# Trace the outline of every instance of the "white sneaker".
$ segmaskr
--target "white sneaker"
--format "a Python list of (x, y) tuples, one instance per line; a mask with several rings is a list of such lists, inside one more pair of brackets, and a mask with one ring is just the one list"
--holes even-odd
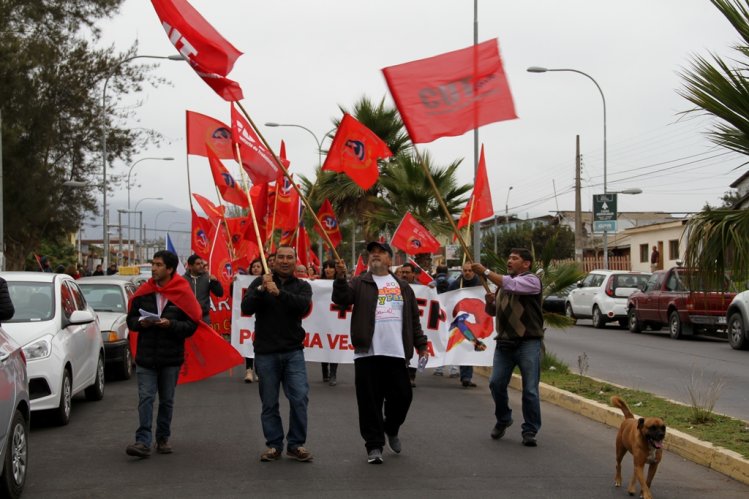
[(254, 380), (254, 374), (252, 369), (247, 369), (246, 372), (246, 374), (244, 378), (244, 382), (247, 383), (252, 383)]

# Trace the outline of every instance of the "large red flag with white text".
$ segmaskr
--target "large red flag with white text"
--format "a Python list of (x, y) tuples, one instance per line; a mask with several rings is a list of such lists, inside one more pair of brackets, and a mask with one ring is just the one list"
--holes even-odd
[[(342, 237), (337, 218), (333, 210), (333, 208), (329, 200), (325, 199), (318, 212), (317, 216), (330, 240), (334, 247), (336, 247), (342, 242)], [(314, 228), (316, 232), (322, 236), (319, 226), (316, 224)]]
[(444, 136), (458, 136), (467, 131), (489, 123), (517, 118), (511, 93), (499, 53), (498, 41), (493, 39), (474, 46), (428, 58), (385, 68), (383, 72), (392, 95), (413, 143), (427, 143)]
[(231, 203), (247, 209), (249, 205), (246, 194), (236, 182), (234, 178), (225, 167), (212, 149), (208, 145), (207, 150), (212, 176), (221, 196), (226, 202)]
[(385, 142), (365, 126), (348, 114), (344, 114), (325, 160), (322, 170), (342, 172), (348, 175), (357, 185), (366, 190), (376, 183), (379, 176), (378, 159), (392, 157), (392, 153)]
[(231, 132), (231, 128), (227, 125), (220, 121), (200, 113), (190, 111), (186, 111), (187, 149), (187, 154), (202, 156), (207, 156), (207, 148), (211, 147), (220, 159), (234, 159), (234, 153), (232, 149)]
[[(232, 140), (234, 144), (239, 146), (239, 154), (241, 157), (241, 164), (254, 184), (266, 183), (276, 180), (282, 173), (275, 161), (272, 154), (262, 143), (250, 125), (232, 105), (231, 110)], [(238, 162), (240, 158), (236, 158)]]
[(482, 220), (493, 216), (494, 212), (487, 172), (483, 145), (482, 145), (476, 178), (472, 194), (465, 207), (458, 222), (457, 227), (459, 229), (469, 224), (475, 224)]
[(412, 216), (409, 211), (404, 217), (393, 235), (390, 244), (395, 247), (403, 251), (407, 254), (412, 255), (423, 253), (434, 253), (439, 250), (440, 244), (435, 237)]

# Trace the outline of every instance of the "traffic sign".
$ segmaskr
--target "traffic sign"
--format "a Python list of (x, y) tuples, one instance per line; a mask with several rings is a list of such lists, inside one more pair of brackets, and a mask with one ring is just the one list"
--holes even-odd
[(599, 221), (593, 221), (593, 233), (613, 232), (617, 232), (617, 224), (616, 220)]
[(617, 194), (613, 193), (608, 193), (606, 194), (593, 195), (593, 207), (594, 221), (617, 221)]

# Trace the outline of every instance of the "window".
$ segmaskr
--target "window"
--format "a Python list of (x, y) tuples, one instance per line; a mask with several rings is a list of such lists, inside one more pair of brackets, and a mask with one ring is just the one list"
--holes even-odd
[(643, 263), (649, 263), (649, 254), (648, 250), (649, 248), (648, 244), (641, 244), (639, 248), (640, 248), (640, 262)]
[(662, 280), (662, 274), (655, 274), (651, 275), (647, 283), (646, 291), (654, 291), (660, 289), (660, 285)]
[(69, 287), (64, 283), (61, 283), (60, 294), (62, 307), (65, 317), (69, 319), (71, 315), (76, 309), (76, 305), (75, 300), (71, 292)]
[(670, 240), (669, 243), (669, 259), (672, 260), (677, 260), (680, 258), (679, 253), (679, 241), (677, 240)]

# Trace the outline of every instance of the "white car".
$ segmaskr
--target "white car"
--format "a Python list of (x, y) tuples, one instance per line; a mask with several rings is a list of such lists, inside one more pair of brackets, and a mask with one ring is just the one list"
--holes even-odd
[(726, 315), (728, 328), (727, 329), (729, 343), (731, 347), (738, 350), (743, 349), (749, 349), (749, 289), (735, 295), (728, 308)]
[(592, 325), (596, 328), (603, 328), (607, 322), (617, 321), (621, 327), (627, 327), (628, 322), (627, 307), (627, 298), (641, 287), (647, 280), (650, 274), (637, 272), (604, 270), (593, 270), (581, 281), (577, 283), (577, 287), (570, 291), (565, 304), (565, 314), (572, 319), (587, 318), (592, 318)]
[(129, 333), (126, 321), (128, 304), (129, 300), (136, 290), (136, 285), (126, 276), (97, 276), (81, 278), (77, 282), (85, 297), (88, 304), (92, 306), (98, 317), (105, 349), (106, 368), (118, 379), (129, 379), (132, 375), (132, 357), (129, 342)]
[(7, 282), (10, 296), (15, 308), (15, 316), (3, 324), (3, 328), (17, 343), (21, 344), (26, 358), (32, 411), (52, 410), (58, 423), (64, 425), (69, 423), (72, 397), (83, 390), (88, 400), (102, 400), (104, 392), (104, 368), (105, 352), (98, 321), (93, 310), (87, 303), (75, 280), (68, 275), (39, 272), (7, 272), (0, 274)]
[(20, 497), (26, 480), (28, 460), (28, 439), (30, 411), (26, 362), (20, 345), (0, 328), (0, 463), (2, 463), (2, 473), (0, 477), (0, 497)]

